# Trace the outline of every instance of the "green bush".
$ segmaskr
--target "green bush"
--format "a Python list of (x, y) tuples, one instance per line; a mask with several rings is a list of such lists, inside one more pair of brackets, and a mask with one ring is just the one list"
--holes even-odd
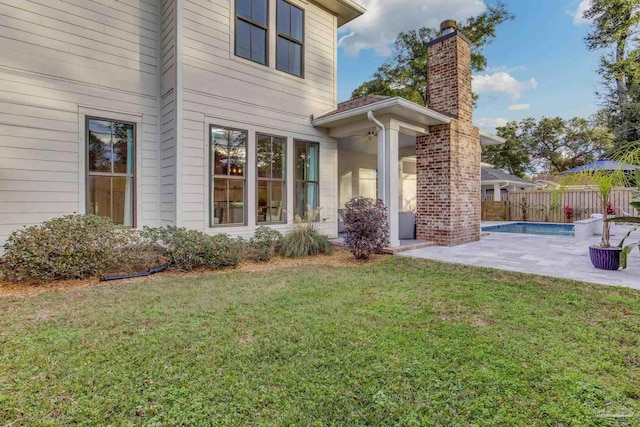
[(329, 254), (333, 252), (333, 246), (327, 237), (318, 233), (313, 224), (310, 220), (304, 220), (296, 219), (293, 230), (288, 233), (282, 238), (279, 253), (283, 256), (291, 258), (297, 258), (324, 253)]
[(236, 266), (240, 261), (244, 248), (244, 242), (241, 238), (233, 239), (224, 233), (211, 236), (199, 231), (191, 230), (170, 226), (165, 228), (154, 228), (146, 227), (140, 232), (143, 237), (160, 245), (164, 256), (169, 259), (170, 268), (181, 271), (190, 271), (200, 268), (220, 268), (228, 266)]
[(275, 254), (281, 242), (282, 234), (278, 231), (265, 226), (261, 226), (256, 229), (253, 236), (249, 242), (249, 255), (253, 260), (265, 262), (269, 261)]
[(149, 268), (162, 262), (158, 247), (140, 236), (133, 230), (124, 229), (115, 225), (107, 218), (91, 215), (69, 215), (45, 221), (41, 224), (22, 228), (13, 232), (4, 245), (5, 252), (4, 261), (0, 267), (0, 272), (8, 280), (38, 283), (57, 280), (82, 279), (114, 272), (138, 272)]

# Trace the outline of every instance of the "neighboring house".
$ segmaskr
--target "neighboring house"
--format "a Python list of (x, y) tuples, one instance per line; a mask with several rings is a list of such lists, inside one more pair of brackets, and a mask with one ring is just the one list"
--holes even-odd
[[(400, 193), (400, 170), (416, 177), (414, 196), (419, 238), (452, 245), (479, 238), (480, 143), (498, 143), (502, 140), (473, 128), (469, 42), (448, 25), (443, 36), (430, 44), (431, 109), (397, 98), (370, 98), (337, 107), (337, 29), (365, 12), (354, 0), (76, 0), (70, 1), (0, 0), (0, 45), (2, 49), (0, 81), (0, 244), (15, 228), (69, 213), (93, 213), (110, 217), (117, 223), (132, 227), (175, 225), (212, 233), (222, 232), (247, 237), (261, 224), (287, 231), (296, 215), (302, 215), (309, 209), (322, 208), (317, 229), (328, 235), (337, 235), (337, 210), (357, 189), (372, 186), (389, 207), (392, 245), (398, 245), (398, 211), (409, 209)], [(348, 168), (359, 173), (350, 189), (345, 173)], [(374, 169), (368, 159), (357, 152), (375, 156)]]
[(483, 201), (499, 201), (508, 200), (508, 193), (515, 191), (520, 191), (533, 188), (536, 184), (505, 172), (496, 169), (491, 165), (486, 163), (482, 163), (481, 178), (481, 192)]
[(536, 190), (555, 189), (560, 187), (561, 186), (557, 182), (551, 181), (547, 179), (537, 179), (534, 181), (534, 185)]

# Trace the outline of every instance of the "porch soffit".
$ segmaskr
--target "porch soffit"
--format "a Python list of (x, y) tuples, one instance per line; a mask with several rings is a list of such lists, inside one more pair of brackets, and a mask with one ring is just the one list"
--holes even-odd
[(350, 128), (369, 127), (376, 126), (367, 119), (367, 114), (370, 110), (377, 116), (391, 116), (399, 122), (401, 126), (404, 122), (407, 128), (420, 128), (425, 129), (430, 126), (450, 123), (451, 119), (444, 115), (401, 98), (397, 97), (392, 97), (379, 100), (342, 111), (339, 109), (335, 112), (327, 114), (317, 118), (312, 121), (313, 126), (338, 131), (333, 137), (342, 137), (339, 133), (340, 130), (345, 129), (345, 136), (351, 132)]

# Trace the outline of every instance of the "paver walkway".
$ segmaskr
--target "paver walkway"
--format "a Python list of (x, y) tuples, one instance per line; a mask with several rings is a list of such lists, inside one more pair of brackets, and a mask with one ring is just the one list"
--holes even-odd
[[(595, 269), (591, 264), (588, 252), (588, 246), (599, 242), (601, 237), (595, 236), (587, 240), (577, 240), (571, 237), (547, 236), (503, 233), (490, 233), (479, 241), (454, 247), (432, 247), (413, 250), (397, 255), (436, 260), (445, 262), (493, 268), (576, 280), (586, 282), (640, 289), (640, 253), (636, 248), (629, 258), (629, 268), (625, 270), (609, 271)], [(613, 225), (611, 244), (616, 245), (629, 228), (624, 226)], [(640, 238), (640, 231), (636, 231), (633, 236), (637, 242)]]

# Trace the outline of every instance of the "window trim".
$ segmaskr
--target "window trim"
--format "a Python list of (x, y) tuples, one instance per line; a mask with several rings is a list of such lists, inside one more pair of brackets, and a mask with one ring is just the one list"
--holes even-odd
[[(85, 212), (88, 214), (93, 214), (90, 204), (90, 177), (95, 176), (112, 177), (123, 177), (132, 179), (132, 189), (133, 193), (132, 198), (132, 226), (119, 225), (128, 229), (135, 229), (138, 225), (138, 178), (137, 180), (139, 159), (138, 148), (138, 123), (128, 120), (112, 119), (95, 115), (86, 114), (84, 118), (84, 144), (85, 194)], [(133, 145), (134, 161), (132, 174), (123, 173), (91, 172), (89, 158), (90, 154), (89, 145), (90, 138), (89, 137), (90, 128), (89, 123), (92, 120), (114, 122), (125, 124), (132, 125), (134, 138)], [(113, 222), (113, 183), (111, 186), (111, 214), (109, 217)]]
[[(316, 208), (320, 208), (320, 144), (319, 142), (303, 140), (299, 139), (294, 139), (294, 160), (293, 164), (295, 177), (294, 180), (294, 195), (297, 191), (297, 185), (300, 183), (306, 184), (307, 183), (311, 183), (316, 184)], [(318, 173), (318, 177), (317, 181), (307, 180), (299, 180), (297, 174), (295, 171), (297, 166), (296, 149), (299, 144), (303, 144), (307, 147), (314, 145), (317, 146), (318, 153), (317, 164)], [(298, 197), (294, 197), (294, 210), (293, 208), (294, 215), (298, 213), (297, 198)], [(312, 222), (320, 222), (320, 214), (316, 218), (311, 219)]]
[[(275, 40), (276, 58), (275, 69), (281, 72), (287, 73), (287, 74), (304, 79), (305, 77), (305, 48), (306, 26), (306, 10), (293, 4), (289, 1), (285, 0), (276, 0), (276, 36)], [(280, 1), (282, 1), (302, 11), (302, 39), (298, 40), (290, 36), (280, 32), (278, 28), (277, 15), (278, 15), (277, 11), (280, 6)], [(300, 46), (301, 54), (300, 74), (299, 75), (289, 71), (278, 68), (277, 53), (278, 55), (278, 37), (281, 37), (291, 43), (294, 43)]]
[[(238, 13), (238, 6), (237, 4), (239, 0), (234, 0), (234, 32), (234, 56), (264, 66), (269, 67), (270, 45), (270, 32), (269, 28), (270, 18), (270, 8), (269, 6), (270, 0), (265, 0), (267, 5), (266, 26), (263, 25), (253, 20)], [(253, 59), (244, 57), (239, 55), (237, 50), (238, 40), (238, 24), (237, 26), (238, 19), (248, 24), (262, 29), (266, 31), (265, 44), (265, 63), (260, 62)], [(252, 46), (253, 40), (250, 33), (250, 42)], [(250, 0), (252, 5), (254, 0)]]
[[(208, 129), (208, 148), (209, 154), (208, 183), (208, 218), (209, 228), (223, 228), (246, 227), (248, 223), (248, 165), (249, 137), (250, 133), (249, 130), (227, 126), (217, 125), (211, 122)], [(245, 143), (245, 169), (242, 177), (243, 183), (243, 223), (213, 224), (213, 186), (215, 177), (217, 176), (221, 179), (230, 180), (232, 176), (227, 174), (225, 179), (223, 175), (214, 175), (213, 170), (215, 166), (214, 161), (214, 154), (212, 148), (213, 143), (212, 138), (212, 130), (215, 128), (224, 129), (230, 131), (246, 132), (247, 137)]]
[[(286, 215), (287, 207), (288, 189), (287, 177), (288, 179), (287, 166), (289, 160), (288, 151), (288, 138), (284, 136), (275, 135), (257, 131), (255, 133), (255, 168), (256, 174), (255, 178), (256, 212), (256, 219), (255, 221), (257, 225), (282, 225), (288, 223)], [(283, 166), (283, 179), (265, 178), (259, 177), (257, 164), (258, 160), (258, 149), (260, 136), (274, 138), (278, 138), (283, 140), (283, 149), (285, 156), (285, 160)], [(282, 184), (283, 192), (282, 200), (283, 204), (282, 209), (282, 220), (277, 222), (271, 221), (259, 221), (258, 206), (259, 185), (260, 181), (269, 183), (278, 182)]]

